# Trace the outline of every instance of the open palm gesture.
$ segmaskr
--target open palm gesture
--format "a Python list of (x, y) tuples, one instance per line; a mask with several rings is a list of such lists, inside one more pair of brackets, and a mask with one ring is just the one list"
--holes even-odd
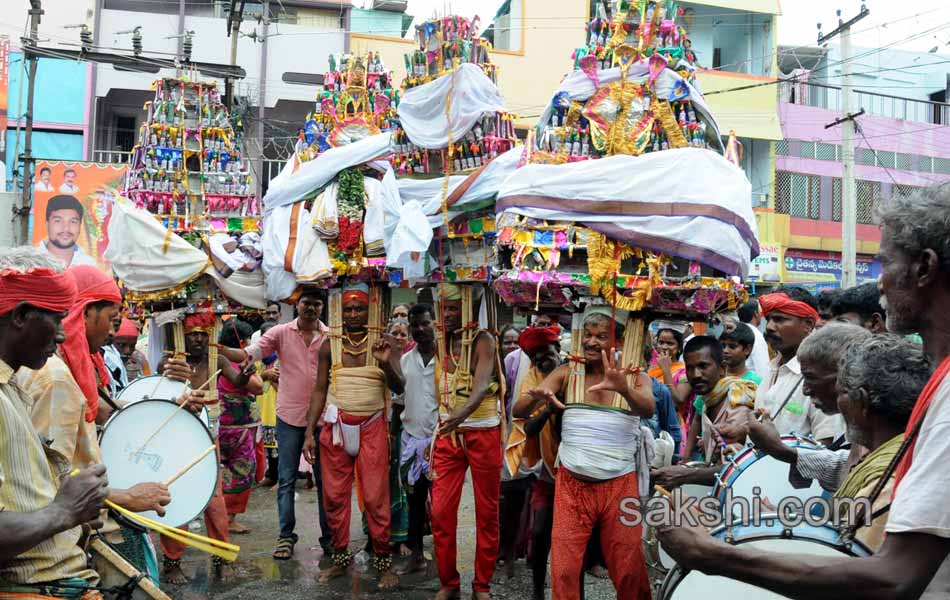
[(609, 356), (606, 352), (602, 351), (602, 357), (604, 368), (604, 376), (601, 382), (589, 388), (589, 392), (603, 391), (621, 393), (625, 392), (628, 388), (627, 375), (637, 375), (641, 369), (632, 367), (623, 367), (623, 358), (622, 353), (616, 353), (612, 347)]
[(390, 362), (393, 357), (395, 348), (399, 344), (390, 334), (383, 334), (373, 347), (373, 357), (378, 361), (384, 363)]
[(549, 390), (542, 388), (534, 388), (536, 389), (529, 390), (525, 393), (532, 399), (532, 406), (536, 407), (541, 404), (546, 404), (559, 410), (565, 410), (565, 405), (557, 399), (556, 395)]

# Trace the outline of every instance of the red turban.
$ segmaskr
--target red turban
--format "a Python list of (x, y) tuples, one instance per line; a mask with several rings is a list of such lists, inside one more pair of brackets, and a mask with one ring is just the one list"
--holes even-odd
[(82, 265), (69, 268), (66, 272), (74, 278), (78, 293), (68, 316), (63, 322), (66, 340), (61, 349), (61, 354), (87, 401), (85, 415), (85, 421), (94, 422), (98, 407), (98, 398), (96, 372), (102, 385), (107, 385), (111, 379), (102, 357), (98, 352), (91, 353), (86, 336), (85, 317), (85, 308), (90, 304), (101, 301), (109, 301), (118, 304), (122, 302), (122, 297), (116, 284), (111, 277), (93, 266)]
[(215, 322), (215, 315), (210, 312), (200, 312), (186, 315), (184, 322), (184, 329), (185, 333), (199, 332), (203, 332), (210, 335), (213, 330)]
[(77, 293), (75, 279), (70, 275), (47, 268), (34, 268), (24, 272), (9, 270), (0, 271), (0, 315), (10, 312), (21, 302), (46, 310), (58, 313), (66, 312), (73, 306)]
[(792, 300), (787, 294), (781, 292), (766, 295), (759, 298), (759, 303), (765, 316), (772, 312), (780, 312), (792, 316), (802, 318), (810, 318), (817, 322), (820, 318), (818, 312), (808, 304), (804, 302)]
[(346, 304), (353, 301), (359, 302), (368, 306), (370, 301), (368, 284), (355, 284), (344, 289), (341, 300), (342, 304)]
[(119, 327), (115, 335), (116, 338), (125, 338), (129, 337), (134, 338), (138, 338), (139, 332), (137, 325), (131, 320), (127, 318), (123, 318)]
[(518, 342), (520, 347), (525, 353), (529, 355), (546, 346), (558, 343), (560, 336), (560, 328), (557, 324), (547, 327), (528, 327), (520, 334)]

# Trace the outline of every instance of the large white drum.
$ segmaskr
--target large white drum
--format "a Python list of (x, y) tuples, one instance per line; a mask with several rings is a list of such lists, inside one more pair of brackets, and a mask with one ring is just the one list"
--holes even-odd
[[(794, 528), (785, 528), (774, 515), (764, 515), (759, 525), (720, 527), (712, 532), (713, 536), (728, 543), (757, 551), (791, 553), (830, 557), (853, 556), (864, 557), (872, 553), (858, 541), (844, 542), (839, 532), (829, 525), (815, 526), (804, 523)], [(693, 600), (699, 598), (713, 599), (774, 600), (786, 597), (767, 590), (728, 578), (706, 575), (698, 571), (687, 571), (677, 565), (667, 574), (656, 600)]]
[[(111, 487), (126, 489), (143, 482), (165, 482), (215, 444), (208, 428), (196, 417), (172, 401), (149, 399), (131, 403), (113, 414), (105, 425), (99, 441), (104, 463)], [(216, 452), (211, 452), (170, 485), (171, 503), (165, 507), (166, 513), (163, 518), (150, 511), (142, 515), (169, 526), (178, 527), (190, 522), (202, 513), (215, 493), (218, 475), (218, 460)], [(142, 449), (142, 445), (174, 411), (174, 416)]]
[[(168, 378), (161, 375), (153, 375), (136, 379), (116, 395), (116, 404), (121, 407), (144, 400), (155, 399), (175, 401), (183, 395), (187, 387), (186, 383)], [(201, 420), (210, 428), (210, 416), (207, 408), (203, 408), (200, 414)]]
[[(821, 497), (824, 492), (816, 479), (808, 488), (794, 488), (789, 480), (789, 465), (778, 460), (757, 449), (751, 444), (734, 455), (723, 467), (717, 476), (717, 481), (712, 491), (712, 495), (718, 498), (725, 513), (726, 509), (726, 492), (730, 490), (733, 499), (744, 498), (751, 502), (758, 487), (758, 496), (762, 503), (761, 513), (772, 513), (778, 511), (778, 504), (783, 498), (796, 497), (804, 503), (811, 498)], [(783, 443), (791, 447), (804, 450), (814, 450), (819, 448), (818, 444), (812, 440), (791, 435), (782, 437)], [(740, 512), (738, 503), (733, 503), (733, 514), (738, 516)]]

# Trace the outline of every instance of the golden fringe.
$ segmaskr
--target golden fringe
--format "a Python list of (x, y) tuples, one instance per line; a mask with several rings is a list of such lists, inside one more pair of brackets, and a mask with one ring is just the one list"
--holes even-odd
[(651, 106), (651, 110), (660, 122), (663, 129), (667, 136), (671, 148), (680, 148), (687, 147), (689, 144), (681, 130), (674, 116), (670, 103), (666, 100), (660, 100), (654, 99)]

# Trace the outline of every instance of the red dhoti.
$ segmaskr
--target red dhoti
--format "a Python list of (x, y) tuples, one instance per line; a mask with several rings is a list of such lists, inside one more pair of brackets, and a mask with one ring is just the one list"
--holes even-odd
[(460, 577), (457, 567), (457, 516), (466, 470), (471, 469), (474, 492), (477, 535), (473, 587), (474, 592), (488, 592), (495, 567), (499, 545), (499, 503), (502, 460), (500, 427), (456, 432), (456, 443), (454, 447), (451, 435), (437, 437), (432, 458), (432, 466), (435, 476), (432, 485), (432, 528), (436, 562), (442, 587), (460, 589)]
[(333, 424), (326, 424), (320, 434), (320, 460), (322, 477), (324, 505), (332, 536), (332, 545), (335, 550), (345, 550), (349, 543), (352, 492), (354, 481), (354, 466), (360, 475), (360, 484), (374, 555), (385, 556), (391, 554), (390, 539), (389, 448), (387, 421), (379, 416), (369, 424), (372, 417), (358, 417), (340, 412), (338, 418), (347, 425), (365, 424), (360, 430), (359, 450), (356, 457), (351, 457), (342, 445), (336, 447), (333, 443)]
[(641, 543), (642, 526), (631, 527), (621, 522), (621, 504), (625, 498), (638, 497), (637, 473), (631, 473), (614, 479), (593, 483), (581, 481), (562, 467), (558, 471), (555, 489), (554, 518), (552, 541), (552, 600), (579, 600), (580, 580), (585, 550), (595, 525), (600, 527), (601, 544), (608, 570), (619, 600), (651, 600), (651, 591)]
[[(228, 520), (228, 512), (221, 484), (220, 478), (215, 493), (203, 514), (204, 521), (208, 536), (212, 539), (229, 542)], [(180, 542), (162, 535), (160, 541), (162, 552), (165, 557), (172, 560), (179, 560), (183, 555), (187, 546)]]

